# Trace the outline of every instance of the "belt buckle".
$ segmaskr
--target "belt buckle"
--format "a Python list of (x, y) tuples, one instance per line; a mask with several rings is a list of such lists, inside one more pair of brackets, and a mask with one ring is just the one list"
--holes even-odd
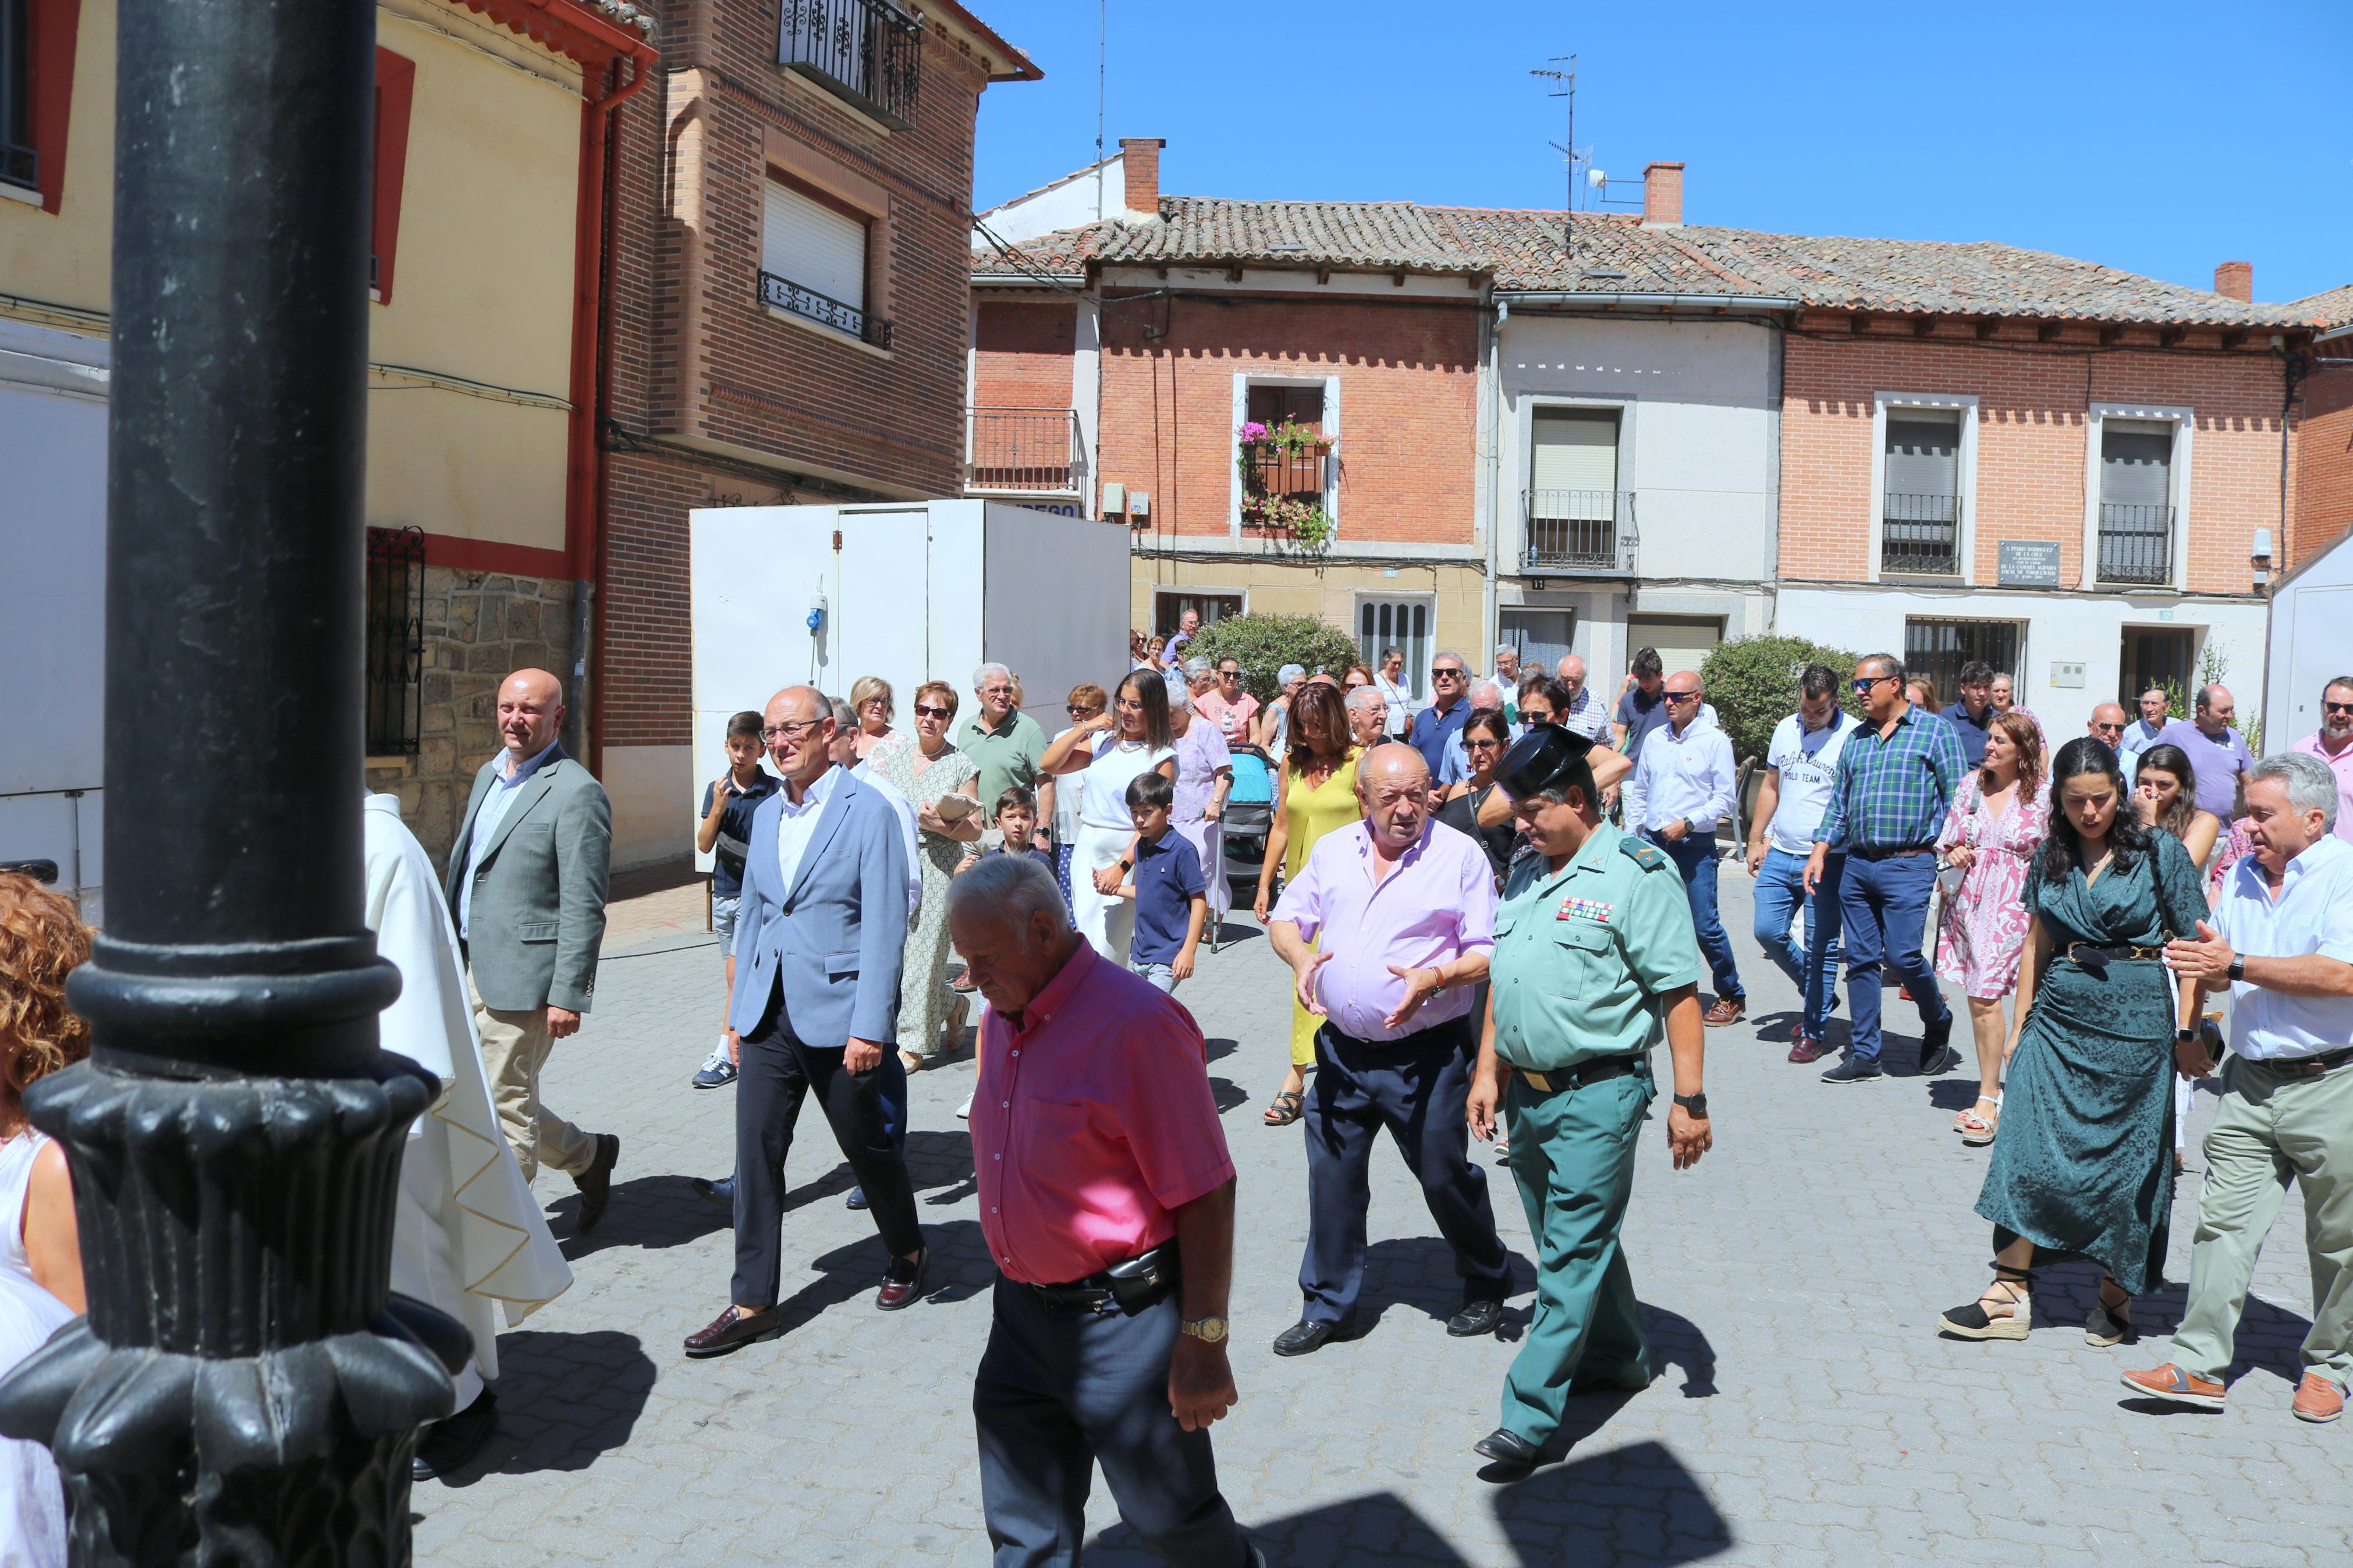
[(1553, 1091), (1554, 1086), (1547, 1075), (1529, 1069), (1520, 1069), (1520, 1076), (1532, 1087), (1541, 1092), (1548, 1093)]

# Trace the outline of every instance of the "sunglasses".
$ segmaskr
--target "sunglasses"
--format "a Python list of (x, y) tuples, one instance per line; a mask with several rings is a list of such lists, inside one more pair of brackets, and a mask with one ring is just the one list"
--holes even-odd
[(2124, 727), (2121, 723), (2108, 722), (2095, 722), (2091, 726), (2094, 732), (2104, 734), (2119, 734)]
[(1462, 678), (1465, 672), (1459, 668), (1442, 667), (1432, 669), (1433, 679), (1459, 679)]
[(1664, 694), (1665, 700), (1671, 702), (1686, 702), (1698, 700), (1701, 694), (1697, 692), (1678, 692), (1669, 691)]
[(2329, 714), (2343, 714), (2353, 715), (2353, 702), (2345, 702), (2325, 701), (2323, 706)]
[(1091, 715), (1103, 710), (1099, 707), (1092, 707), (1076, 704), (1068, 704), (1065, 712), (1071, 715)]
[(953, 716), (954, 710), (943, 707), (917, 703), (914, 707), (914, 712), (919, 716), (945, 720)]
[(1897, 679), (1892, 676), (1883, 676), (1879, 678), (1859, 679), (1853, 679), (1851, 684), (1853, 693), (1859, 696), (1868, 695), (1876, 685), (1883, 681), (1891, 681)]

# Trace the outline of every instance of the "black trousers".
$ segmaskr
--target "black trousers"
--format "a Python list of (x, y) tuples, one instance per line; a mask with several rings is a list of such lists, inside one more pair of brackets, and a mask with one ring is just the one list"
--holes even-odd
[(1465, 1113), (1471, 1061), (1472, 1020), (1461, 1017), (1389, 1043), (1359, 1041), (1325, 1024), (1316, 1036), (1317, 1069), (1308, 1091), (1304, 1126), (1311, 1204), (1309, 1237), (1299, 1277), (1306, 1321), (1339, 1323), (1345, 1320), (1361, 1289), (1366, 1262), (1370, 1160), (1379, 1133), (1386, 1127), (1423, 1190), (1429, 1210), (1455, 1255), (1467, 1299), (1502, 1299), (1509, 1293), (1509, 1256), (1496, 1228), (1483, 1171), (1469, 1160)]
[[(813, 1091), (839, 1146), (866, 1194), (877, 1226), (892, 1257), (912, 1255), (923, 1246), (909, 1175), (900, 1153), (886, 1129), (879, 1071), (856, 1076), (844, 1069), (844, 1051), (807, 1047), (773, 1021), (759, 1035), (741, 1041), (736, 1107), (735, 1267), (731, 1299), (735, 1305), (756, 1309), (775, 1305), (779, 1296), (782, 1209), (786, 1156), (805, 1097)], [(886, 1055), (895, 1047), (887, 1040), (881, 1043)]]
[(994, 1289), (992, 1331), (976, 1377), (974, 1403), (986, 1521), (994, 1551), (993, 1568), (1073, 1568), (1085, 1538), (1084, 1507), (1098, 1462), (1123, 1518), (1146, 1547), (1179, 1568), (1247, 1568), (1250, 1549), (1218, 1487), (1208, 1430), (1183, 1431), (1168, 1405), (1167, 1379), (1181, 1312), (1173, 1295), (1131, 1316), (1050, 1306), (1027, 1287), (1000, 1277)]

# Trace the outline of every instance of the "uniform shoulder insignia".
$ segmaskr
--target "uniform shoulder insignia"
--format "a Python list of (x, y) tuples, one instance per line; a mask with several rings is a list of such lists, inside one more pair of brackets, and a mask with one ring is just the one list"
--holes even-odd
[(1655, 871), (1670, 866), (1669, 858), (1651, 845), (1630, 834), (1620, 837), (1619, 847), (1620, 853), (1631, 859), (1645, 871)]

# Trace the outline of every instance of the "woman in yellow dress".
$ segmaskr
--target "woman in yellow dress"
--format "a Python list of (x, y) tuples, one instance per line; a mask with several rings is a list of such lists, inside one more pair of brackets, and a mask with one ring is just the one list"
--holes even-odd
[[(1271, 823), (1253, 910), (1262, 926), (1269, 919), (1274, 868), (1280, 863), (1286, 881), (1296, 877), (1315, 844), (1328, 832), (1360, 820), (1363, 813), (1355, 788), (1355, 763), (1359, 751), (1351, 745), (1346, 712), (1340, 691), (1323, 679), (1303, 685), (1293, 697), (1288, 750), (1281, 766), (1275, 796), (1284, 805)], [(1290, 1066), (1282, 1087), (1264, 1112), (1265, 1124), (1281, 1127), (1299, 1121), (1303, 1108), (1304, 1070), (1314, 1059), (1314, 1039), (1322, 1022), (1293, 998)]]

